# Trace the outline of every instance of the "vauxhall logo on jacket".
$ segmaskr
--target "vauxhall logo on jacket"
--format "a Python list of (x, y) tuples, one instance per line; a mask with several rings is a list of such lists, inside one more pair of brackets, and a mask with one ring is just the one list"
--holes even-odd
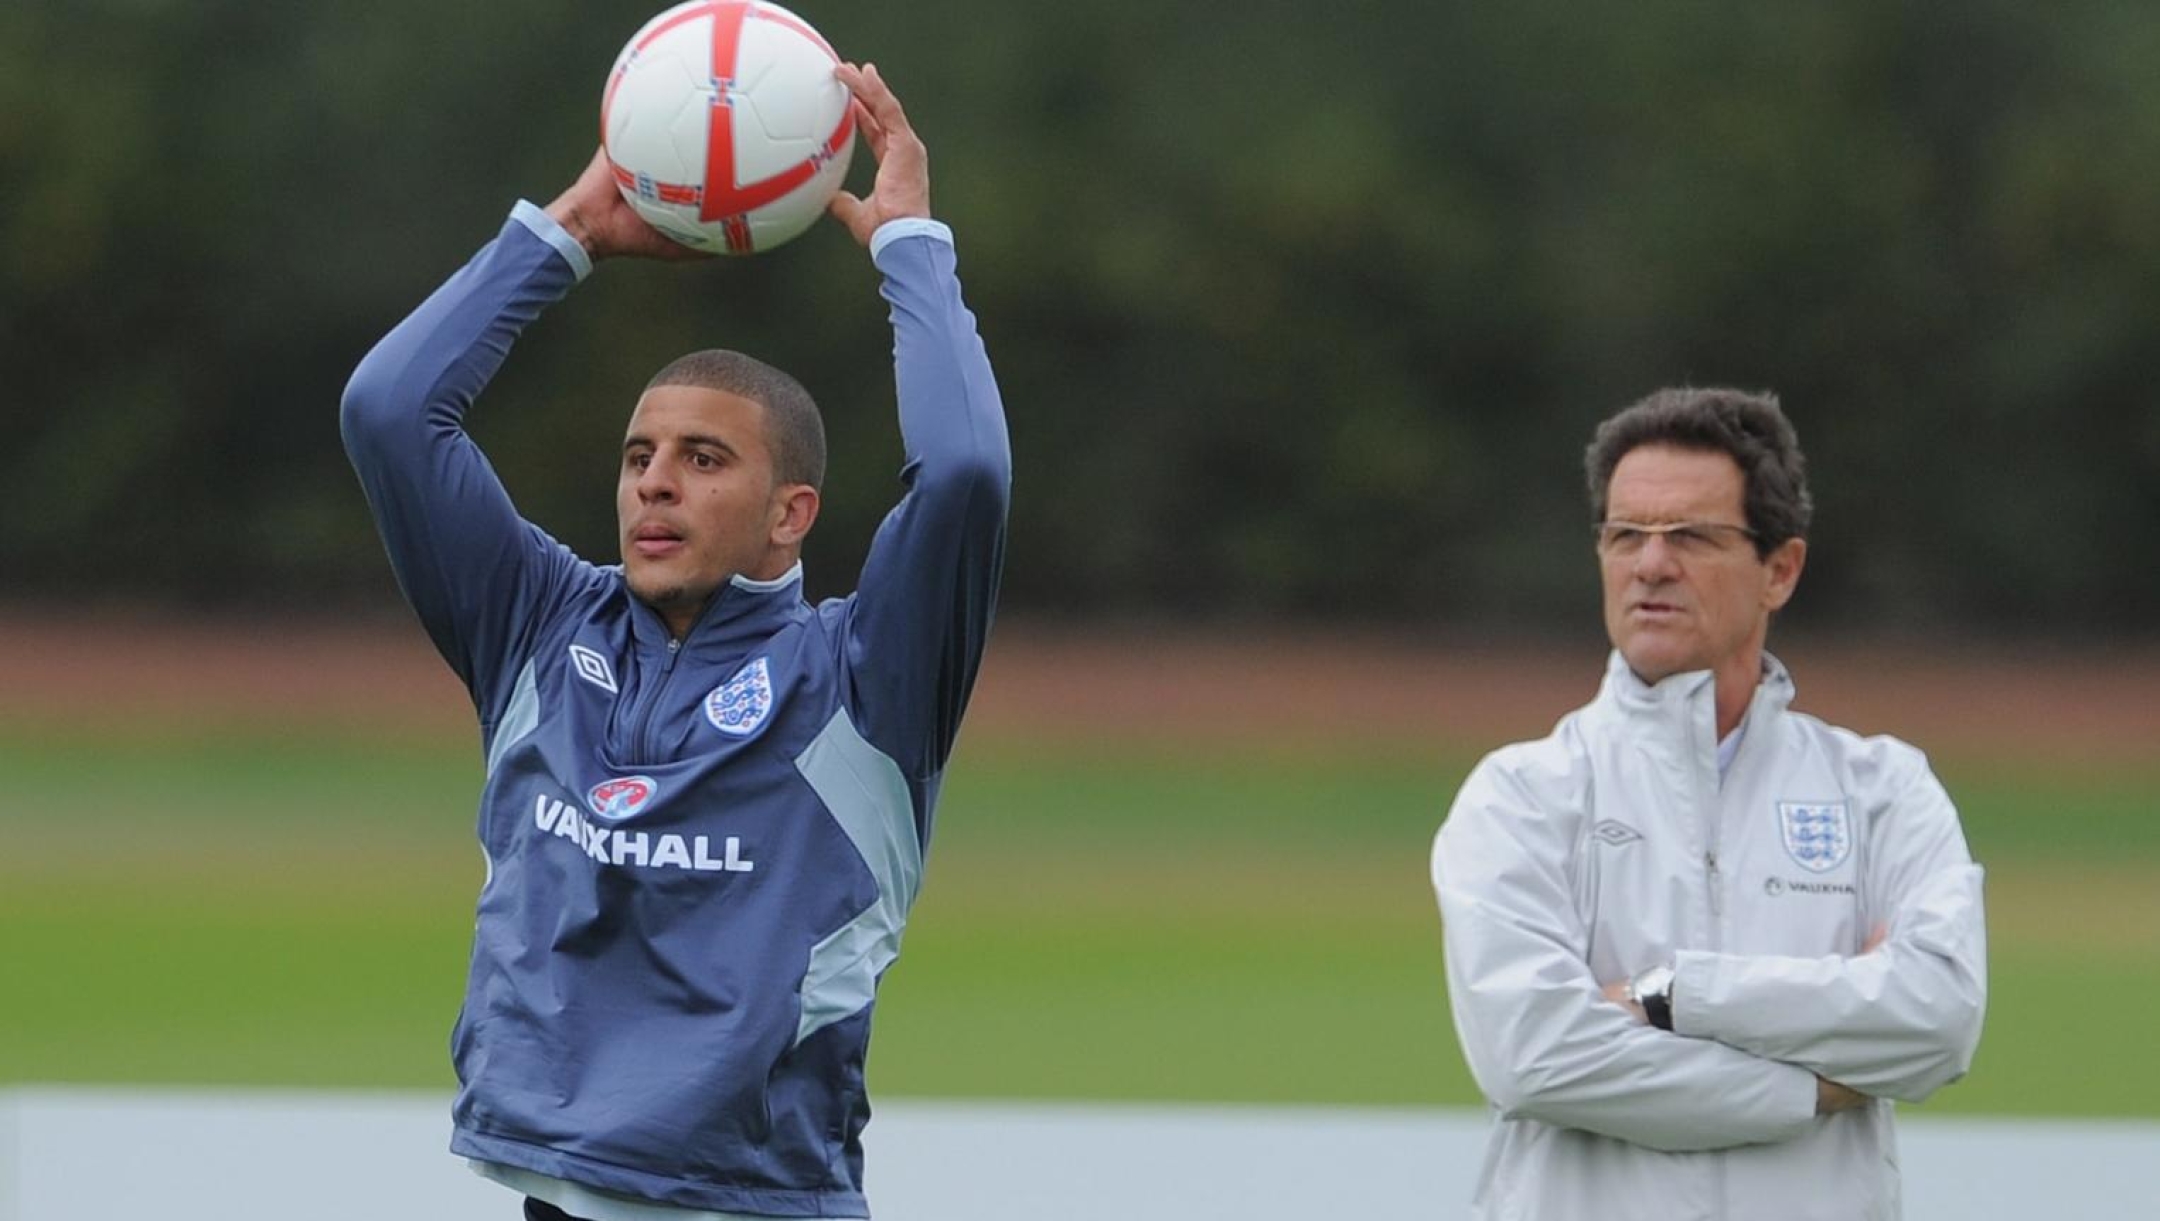
[[(743, 857), (740, 838), (670, 833), (656, 834), (609, 825), (627, 820), (647, 806), (659, 792), (658, 782), (647, 776), (609, 778), (587, 791), (588, 814), (568, 803), (541, 793), (534, 802), (534, 824), (541, 833), (567, 839), (598, 864), (624, 867), (681, 869), (695, 872), (746, 873), (754, 871), (756, 862)], [(717, 856), (713, 844), (717, 837), (719, 844)]]

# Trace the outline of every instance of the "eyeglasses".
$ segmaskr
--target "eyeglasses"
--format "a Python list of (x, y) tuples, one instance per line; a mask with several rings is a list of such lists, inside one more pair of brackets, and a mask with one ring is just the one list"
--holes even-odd
[(1639, 554), (1652, 536), (1663, 537), (1669, 548), (1684, 558), (1706, 558), (1728, 550), (1731, 535), (1754, 541), (1758, 536), (1757, 532), (1745, 526), (1727, 523), (1682, 521), (1655, 525), (1617, 520), (1611, 520), (1593, 525), (1598, 552), (1608, 557), (1628, 558)]

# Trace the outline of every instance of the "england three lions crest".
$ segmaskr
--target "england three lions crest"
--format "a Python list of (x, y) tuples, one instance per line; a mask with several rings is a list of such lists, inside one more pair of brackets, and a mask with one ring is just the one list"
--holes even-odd
[(1853, 839), (1848, 803), (1841, 802), (1779, 802), (1777, 806), (1782, 841), (1790, 857), (1803, 868), (1818, 873), (1830, 871), (1845, 862), (1851, 853)]
[(774, 697), (767, 657), (760, 656), (745, 665), (706, 697), (704, 711), (709, 721), (723, 734), (746, 739), (760, 729), (773, 709)]

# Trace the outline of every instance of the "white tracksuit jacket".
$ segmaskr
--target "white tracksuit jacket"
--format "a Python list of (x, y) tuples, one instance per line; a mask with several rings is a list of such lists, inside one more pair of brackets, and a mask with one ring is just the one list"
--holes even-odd
[[(1712, 674), (1702, 671), (1644, 685), (1615, 653), (1596, 700), (1562, 720), (1548, 739), (1505, 747), (1484, 759), (1466, 781), (1436, 839), (1431, 869), (1443, 919), (1450, 1005), (1470, 1069), (1497, 1112), (1473, 1216), (1547, 1221), (1870, 1220), (1901, 1215), (1891, 1100), (1919, 1101), (1966, 1072), (1979, 1039), (1986, 994), (1981, 869), (1972, 863), (1953, 805), (1918, 750), (1889, 737), (1863, 738), (1788, 709), (1793, 683), (1770, 657), (1723, 781), (1718, 770)], [(1602, 996), (1601, 986), (1669, 961), (1676, 969), (1673, 1033), (1646, 1026)], [(1823, 1118), (1814, 1115), (1817, 1074), (1876, 1097), (1872, 1106)], [(1890, 932), (1876, 953), (1859, 953), (1876, 924)]]

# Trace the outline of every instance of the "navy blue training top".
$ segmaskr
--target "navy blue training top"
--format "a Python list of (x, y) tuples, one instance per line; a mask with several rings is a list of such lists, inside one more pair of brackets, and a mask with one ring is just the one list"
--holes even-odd
[(521, 517), (461, 420), (524, 326), (573, 287), (580, 268), (517, 218), (362, 360), (343, 398), (342, 431), (400, 585), (436, 646), (472, 692), (487, 759), (477, 827), (489, 868), (478, 906), (470, 979), (452, 1043), (459, 1080), (452, 1150), (477, 1159), (678, 1207), (784, 1216), (865, 1216), (860, 1136), (869, 1115), (862, 1074), (876, 983), (893, 960), (920, 877), (940, 781), (986, 643), (1002, 564), (1011, 456), (999, 397), (941, 225), (916, 225), (874, 247), (894, 330), (905, 495), (879, 528), (854, 595), (808, 606), (797, 569), (775, 582), (731, 581), (680, 643), (626, 586), (619, 567), (589, 564)]

